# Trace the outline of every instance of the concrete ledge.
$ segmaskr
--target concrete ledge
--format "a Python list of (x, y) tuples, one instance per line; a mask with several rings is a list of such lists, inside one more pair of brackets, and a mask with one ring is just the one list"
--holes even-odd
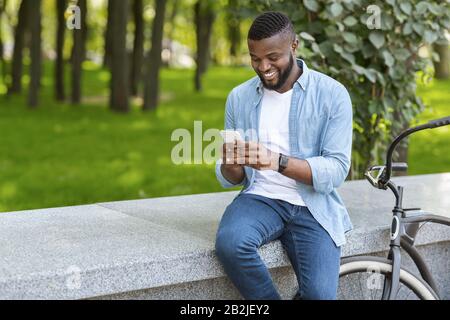
[[(101, 298), (176, 298), (180, 299), (213, 298), (235, 298), (237, 293), (225, 276), (214, 254), (214, 240), (218, 224), (225, 208), (238, 192), (217, 193), (104, 203), (90, 205), (0, 213), (0, 299), (78, 299)], [(355, 229), (347, 235), (348, 242), (343, 248), (343, 256), (380, 253), (388, 249), (388, 236), (394, 197), (389, 192), (374, 189), (365, 180), (346, 182), (339, 190), (350, 212)], [(405, 186), (404, 206), (420, 207), (436, 214), (450, 216), (450, 173), (397, 178), (396, 182)], [(450, 235), (450, 228), (427, 223), (421, 230), (417, 243), (433, 255), (440, 265), (433, 267), (444, 270), (443, 284), (444, 296), (448, 298), (448, 282)], [(261, 248), (260, 253), (270, 269), (283, 297), (289, 298), (297, 283), (290, 269), (290, 264), (279, 242), (275, 241)]]

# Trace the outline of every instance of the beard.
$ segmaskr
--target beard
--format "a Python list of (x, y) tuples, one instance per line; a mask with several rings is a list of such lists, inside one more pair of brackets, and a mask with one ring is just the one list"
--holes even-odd
[(284, 86), (293, 68), (294, 62), (292, 55), (290, 55), (289, 62), (289, 63), (286, 69), (282, 71), (281, 72), (278, 68), (278, 81), (274, 84), (272, 85), (267, 83), (262, 75), (258, 73), (258, 75), (264, 86), (266, 88), (270, 90), (277, 90)]

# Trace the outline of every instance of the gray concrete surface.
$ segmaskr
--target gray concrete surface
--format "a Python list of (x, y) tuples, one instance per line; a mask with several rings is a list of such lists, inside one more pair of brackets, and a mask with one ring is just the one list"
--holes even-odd
[[(240, 297), (225, 276), (214, 254), (214, 239), (218, 224), (225, 208), (237, 193), (233, 192), (218, 193), (103, 203), (80, 206), (0, 213), (0, 299), (82, 299), (95, 298), (118, 299), (125, 298), (172, 299), (227, 299)], [(383, 254), (388, 248), (389, 229), (394, 198), (389, 191), (376, 190), (365, 181), (345, 182), (339, 191), (349, 210), (355, 229), (347, 235), (348, 242), (343, 248), (343, 256), (366, 254)], [(450, 216), (450, 173), (396, 178), (397, 183), (405, 185), (405, 206), (420, 207), (436, 214)], [(417, 241), (439, 278), (444, 296), (448, 298), (450, 285), (449, 266), (450, 228), (428, 224), (421, 231)], [(296, 289), (296, 281), (287, 258), (279, 242), (275, 241), (260, 249), (261, 256), (268, 266), (283, 297), (289, 299)]]

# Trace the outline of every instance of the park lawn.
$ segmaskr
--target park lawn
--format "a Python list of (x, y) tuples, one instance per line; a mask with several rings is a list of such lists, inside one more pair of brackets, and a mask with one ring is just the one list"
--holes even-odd
[(193, 93), (193, 70), (162, 70), (162, 102), (156, 112), (143, 113), (137, 108), (138, 101), (134, 100), (132, 110), (129, 114), (116, 114), (107, 109), (108, 72), (87, 66), (83, 87), (85, 98), (82, 105), (59, 104), (52, 101), (51, 70), (46, 73), (42, 82), (41, 104), (37, 110), (28, 110), (26, 106), (26, 95), (7, 98), (0, 95), (0, 127), (3, 133), (0, 137), (0, 212), (74, 205), (110, 201), (223, 191), (215, 178), (214, 165), (174, 165), (171, 160), (171, 150), (179, 141), (171, 142), (171, 133), (178, 128), (186, 128), (193, 133), (194, 121), (202, 120), (203, 131), (209, 128), (222, 128), (224, 105), (228, 91), (254, 74), (249, 68), (214, 68), (204, 77), (204, 93)]
[[(185, 128), (193, 132), (194, 121), (201, 119), (204, 133), (208, 128), (222, 128), (225, 99), (229, 91), (238, 84), (253, 76), (254, 72), (248, 68), (237, 68), (214, 67), (204, 76), (204, 93), (193, 93), (193, 70), (162, 70), (162, 101), (156, 112), (142, 113), (138, 107), (140, 100), (134, 99), (130, 114), (118, 114), (107, 110), (108, 72), (86, 63), (83, 87), (84, 96), (83, 104), (76, 106), (55, 103), (52, 96), (51, 65), (47, 65), (42, 84), (40, 108), (30, 111), (26, 106), (26, 95), (6, 98), (0, 85), (0, 127), (3, 133), (0, 137), (0, 212), (95, 203), (100, 202), (223, 191), (215, 178), (214, 165), (174, 165), (171, 160), (171, 152), (177, 141), (171, 141), (171, 133), (178, 128)], [(411, 139), (410, 174), (450, 171), (448, 148), (449, 130), (440, 129), (427, 133), (421, 133)], [(449, 82), (434, 82), (430, 87), (420, 87), (420, 93), (435, 110), (425, 112), (421, 117), (421, 121), (449, 114)]]
[[(435, 173), (446, 172), (450, 172), (450, 126), (446, 126), (431, 130), (427, 130), (419, 132), (411, 136), (409, 146), (408, 162), (409, 166), (408, 173), (411, 175)], [(418, 118), (418, 124), (424, 123), (430, 120), (450, 116), (450, 80), (440, 81), (433, 79), (431, 84), (426, 85), (422, 84), (419, 85), (418, 94), (427, 106), (427, 108)]]

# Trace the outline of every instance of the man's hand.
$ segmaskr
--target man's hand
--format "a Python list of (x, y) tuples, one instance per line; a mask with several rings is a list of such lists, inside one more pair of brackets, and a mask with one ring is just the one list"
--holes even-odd
[(268, 149), (261, 144), (254, 142), (235, 141), (234, 143), (228, 143), (223, 145), (223, 163), (230, 168), (233, 167), (248, 166), (258, 170), (271, 170), (278, 171), (278, 166), (279, 154)]
[[(278, 171), (279, 165), (279, 153), (274, 152), (264, 147), (264, 145), (253, 142), (234, 141), (234, 143), (224, 144), (222, 152), (223, 162), (221, 169), (223, 174), (227, 179), (235, 184), (241, 183), (245, 176), (243, 165), (248, 166), (258, 170), (271, 170)], [(313, 185), (312, 176), (312, 172), (308, 162), (304, 160), (291, 157), (289, 159), (288, 167), (284, 170), (282, 174), (287, 177), (308, 185)]]
[(222, 160), (221, 171), (224, 177), (229, 181), (234, 184), (238, 184), (242, 182), (245, 176), (244, 168), (242, 164), (237, 164), (235, 161), (236, 157), (235, 156), (235, 142), (233, 143), (227, 143), (223, 144), (222, 153)]

